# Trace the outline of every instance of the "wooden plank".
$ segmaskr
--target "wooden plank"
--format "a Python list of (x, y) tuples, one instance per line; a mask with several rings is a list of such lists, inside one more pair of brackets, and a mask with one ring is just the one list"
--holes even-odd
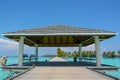
[[(50, 67), (41, 66), (43, 67), (36, 67), (33, 69), (20, 76), (19, 76), (13, 80), (114, 80), (114, 79), (104, 75), (98, 73), (88, 69), (85, 67), (74, 67), (76, 66), (72, 67), (74, 66), (70, 67), (72, 66), (68, 67), (70, 66), (64, 67), (66, 66), (62, 67), (58, 66), (57, 67), (53, 67), (49, 66)], [(58, 57), (53, 58), (51, 61), (67, 61), (63, 59)]]

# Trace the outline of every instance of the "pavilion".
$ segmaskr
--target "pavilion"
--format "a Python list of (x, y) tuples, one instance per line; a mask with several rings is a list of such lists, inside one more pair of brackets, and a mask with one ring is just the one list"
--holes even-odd
[(102, 41), (106, 39), (108, 39), (116, 35), (116, 33), (115, 32), (100, 30), (91, 29), (87, 28), (76, 27), (72, 26), (58, 25), (54, 25), (52, 26), (48, 26), (36, 28), (23, 30), (12, 32), (3, 33), (2, 35), (3, 35), (8, 38), (12, 39), (18, 42), (19, 42), (19, 56), (18, 56), (19, 58), (18, 65), (21, 66), (24, 64), (22, 62), (23, 58), (24, 48), (24, 44), (28, 45), (32, 47), (35, 47), (36, 61), (38, 61), (38, 47), (66, 47), (64, 46), (69, 47), (79, 47), (80, 57), (81, 59), (82, 57), (82, 55), (81, 50), (83, 46), (87, 46), (95, 43), (96, 60), (96, 66), (101, 66), (100, 55), (100, 41)]

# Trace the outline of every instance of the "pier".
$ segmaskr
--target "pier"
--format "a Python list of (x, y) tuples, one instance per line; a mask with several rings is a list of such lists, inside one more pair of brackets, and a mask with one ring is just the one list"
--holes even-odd
[[(116, 80), (112, 78), (96, 72), (86, 68), (85, 66), (77, 67), (79, 66), (36, 66), (36, 67), (29, 71), (13, 79), (14, 80)], [(55, 57), (49, 61), (52, 62), (61, 62), (59, 61), (63, 62), (67, 62), (67, 61), (63, 59), (58, 57)], [(49, 62), (48, 63), (49, 65)]]

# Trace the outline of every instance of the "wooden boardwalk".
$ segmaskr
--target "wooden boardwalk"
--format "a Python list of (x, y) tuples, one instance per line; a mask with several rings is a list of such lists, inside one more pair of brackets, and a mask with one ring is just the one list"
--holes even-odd
[[(63, 67), (59, 66), (55, 67), (49, 66), (41, 66), (39, 67), (40, 66), (36, 67), (33, 69), (20, 76), (19, 76), (13, 80), (115, 80), (111, 78), (98, 73), (90, 70), (84, 67), (80, 67), (70, 66), (71, 67), (67, 66), (61, 66)], [(49, 61), (65, 61), (64, 59), (57, 57), (54, 58)]]
[(49, 62), (55, 62), (53, 61), (58, 62), (60, 61), (61, 62), (67, 62), (67, 61), (63, 59), (58, 57), (56, 57), (52, 58)]

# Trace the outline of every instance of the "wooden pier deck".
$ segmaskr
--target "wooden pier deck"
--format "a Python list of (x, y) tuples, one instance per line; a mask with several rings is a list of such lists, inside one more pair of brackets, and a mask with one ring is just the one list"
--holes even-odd
[[(115, 80), (111, 78), (106, 76), (90, 70), (85, 67), (81, 66), (83, 67), (68, 66), (53, 66), (55, 67), (51, 66), (38, 66), (33, 69), (27, 72), (22, 75), (21, 75), (14, 79), (15, 80)], [(50, 60), (51, 61), (61, 61), (65, 62), (66, 60), (63, 59), (58, 57), (56, 57)]]

